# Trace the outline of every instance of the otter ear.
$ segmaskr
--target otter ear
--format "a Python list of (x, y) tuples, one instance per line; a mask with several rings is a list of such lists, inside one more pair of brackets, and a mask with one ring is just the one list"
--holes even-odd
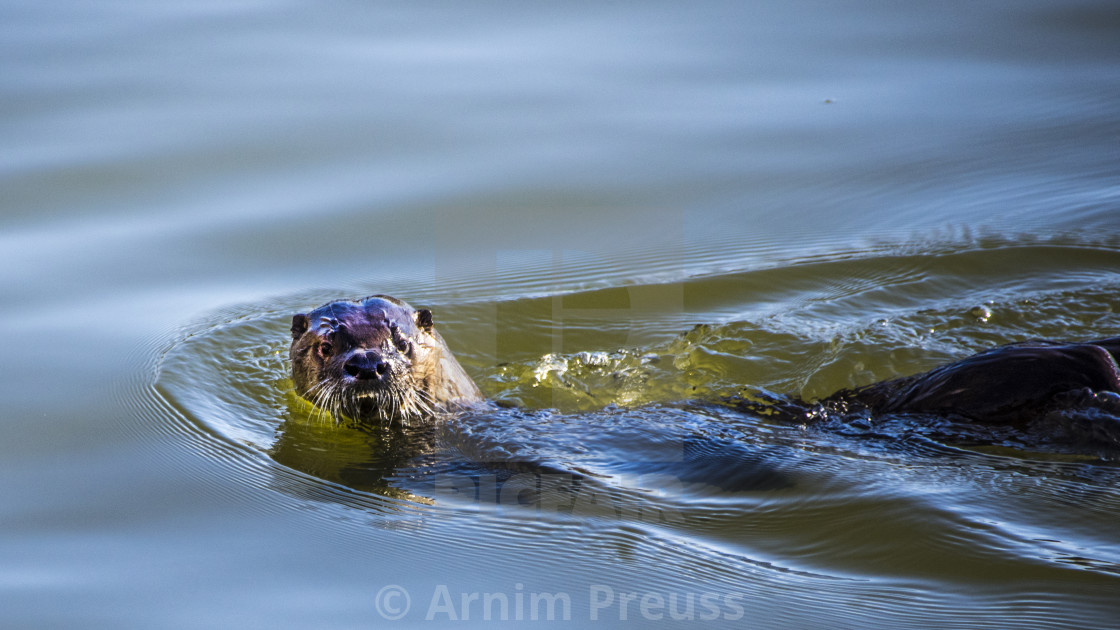
[(419, 309), (416, 314), (416, 320), (418, 325), (427, 332), (431, 331), (433, 327), (433, 317), (431, 311), (427, 309)]
[(309, 327), (309, 319), (307, 315), (302, 313), (294, 315), (292, 320), (291, 331), (293, 339), (300, 337), (303, 333), (307, 331)]

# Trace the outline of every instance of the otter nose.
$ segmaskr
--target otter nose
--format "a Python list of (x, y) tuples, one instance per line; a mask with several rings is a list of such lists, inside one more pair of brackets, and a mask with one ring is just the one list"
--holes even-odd
[(344, 369), (347, 374), (358, 379), (369, 380), (375, 380), (384, 377), (389, 371), (390, 367), (388, 363), (381, 358), (377, 353), (370, 352), (356, 354), (344, 363)]

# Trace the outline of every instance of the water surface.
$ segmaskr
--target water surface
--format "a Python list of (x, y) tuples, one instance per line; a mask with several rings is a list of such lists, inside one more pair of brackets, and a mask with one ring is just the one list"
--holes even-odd
[[(1120, 153), (1120, 12), (1109, 2), (950, 2), (922, 7), (798, 2), (532, 6), (503, 2), (433, 4), (233, 2), (174, 7), (135, 3), (0, 3), (1, 316), (7, 327), (0, 556), (0, 620), (13, 627), (370, 627), (403, 610), (402, 626), (485, 625), (484, 594), (493, 617), (530, 619), (534, 594), (571, 626), (861, 627), (1106, 627), (1115, 625), (1120, 551), (1116, 462), (992, 443), (981, 449), (943, 443), (919, 432), (877, 440), (859, 431), (778, 425), (717, 403), (746, 389), (815, 398), (844, 387), (915, 372), (996, 344), (1038, 337), (1089, 338), (1120, 334)], [(448, 422), (428, 443), (396, 444), (373, 432), (323, 426), (289, 391), (284, 355), (289, 317), (329, 299), (386, 292), (433, 309), (444, 336), (487, 394), (507, 407)], [(533, 460), (544, 469), (494, 465)]]

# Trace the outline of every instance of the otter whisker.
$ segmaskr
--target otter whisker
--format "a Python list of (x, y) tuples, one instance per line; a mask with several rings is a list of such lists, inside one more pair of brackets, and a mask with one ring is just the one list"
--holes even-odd
[(333, 423), (337, 423), (338, 395), (339, 384), (328, 378), (324, 378), (310, 388), (307, 395), (313, 395), (312, 403), (315, 408), (314, 422), (325, 423), (324, 413), (328, 415)]
[(322, 412), (325, 399), (330, 382), (325, 379), (312, 385), (309, 389), (305, 397), (313, 404), (315, 416), (313, 416), (316, 422), (321, 421)]

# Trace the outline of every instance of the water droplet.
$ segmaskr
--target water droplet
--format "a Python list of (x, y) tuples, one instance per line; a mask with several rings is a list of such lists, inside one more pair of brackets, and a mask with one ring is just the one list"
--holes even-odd
[(971, 308), (969, 313), (978, 320), (982, 322), (987, 322), (992, 316), (992, 311), (987, 306), (982, 305)]

